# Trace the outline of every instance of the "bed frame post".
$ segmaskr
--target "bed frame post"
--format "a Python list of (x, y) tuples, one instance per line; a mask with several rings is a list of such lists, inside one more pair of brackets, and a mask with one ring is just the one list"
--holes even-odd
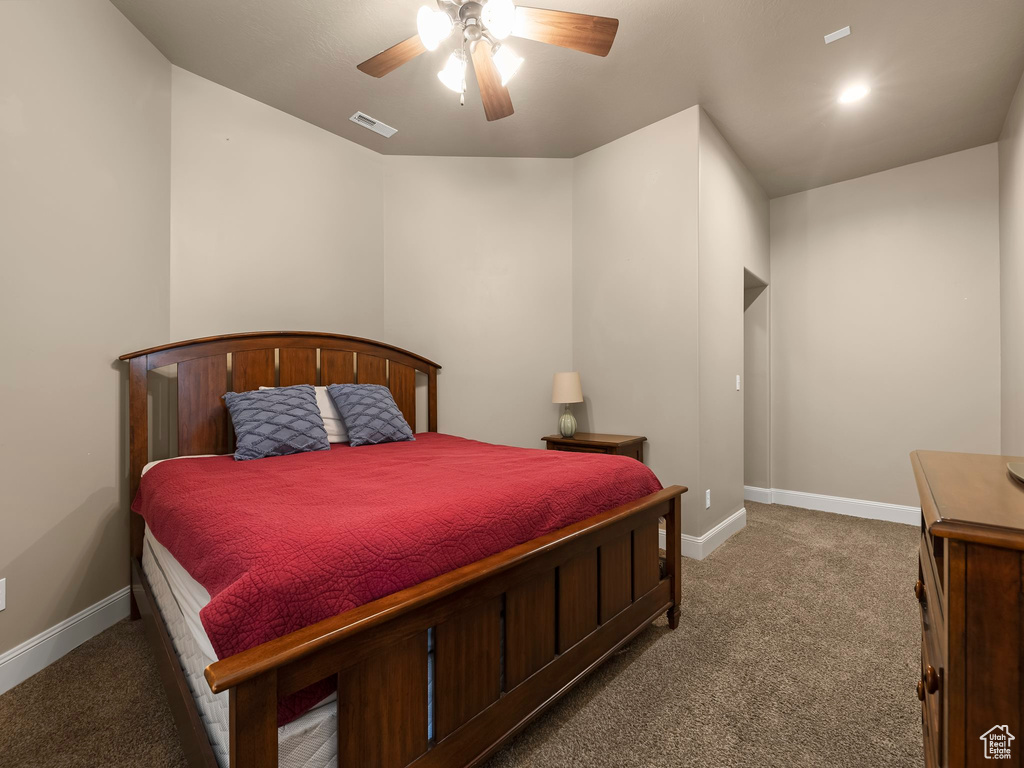
[(674, 605), (667, 611), (667, 617), (670, 628), (675, 630), (678, 626), (680, 617), (681, 589), (681, 496), (677, 495), (670, 502), (670, 513), (665, 516), (666, 524), (666, 573), (670, 580), (671, 598)]
[(229, 734), (230, 748), (230, 768), (278, 768), (278, 741), (277, 718), (278, 714), (277, 669), (272, 669), (231, 689), (230, 696)]
[(438, 367), (431, 365), (428, 369), (428, 432), (438, 432), (437, 396), (437, 375)]
[[(139, 487), (142, 470), (148, 460), (148, 356), (144, 355), (130, 359), (129, 385), (129, 507), (133, 501)], [(130, 541), (129, 580), (132, 576), (131, 563), (137, 559), (141, 559), (144, 533), (144, 523), (141, 517), (129, 510), (130, 524)], [(133, 592), (131, 596), (130, 615), (132, 620), (138, 620), (141, 614)]]

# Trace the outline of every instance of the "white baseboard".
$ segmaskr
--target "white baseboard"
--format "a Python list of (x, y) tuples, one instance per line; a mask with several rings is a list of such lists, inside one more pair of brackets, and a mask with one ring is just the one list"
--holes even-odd
[(745, 486), (744, 499), (762, 503), (777, 504), (864, 518), (894, 522), (916, 526), (920, 524), (921, 510), (916, 507), (811, 493), (778, 489), (768, 489)]
[(127, 616), (130, 609), (129, 586), (124, 588), (8, 651), (0, 655), (0, 695), (38, 672), (67, 653)]
[[(693, 559), (702, 560), (715, 550), (731, 536), (746, 526), (746, 508), (741, 508), (700, 537), (689, 536), (685, 534), (681, 535), (681, 552), (683, 556)], [(659, 534), (659, 546), (664, 549), (666, 541), (663, 529)]]
[(767, 504), (773, 503), (772, 498), (772, 489), (749, 486), (744, 486), (744, 499), (750, 501)]

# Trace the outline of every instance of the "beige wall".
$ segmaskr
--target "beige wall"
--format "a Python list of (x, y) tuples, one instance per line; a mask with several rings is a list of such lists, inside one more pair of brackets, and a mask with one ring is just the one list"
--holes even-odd
[(771, 201), (772, 483), (774, 488), (910, 505), (918, 503), (907, 454), (915, 448), (996, 453), (1000, 444), (999, 263), (997, 152), (993, 144)]
[(5, 272), (0, 282), (0, 326), (3, 330), (5, 375), (0, 378), (5, 406), (0, 458), (4, 503), (0, 511), (0, 577), (7, 577), (7, 609), (0, 613), (0, 654), (127, 585), (127, 482), (124, 367), (114, 361), (119, 354), (168, 339), (168, 295), (170, 64), (105, 0), (0, 1), (0, 246)]
[[(681, 483), (691, 488), (683, 503), (683, 533), (699, 537), (743, 506), (744, 464), (744, 401), (734, 384), (744, 365), (744, 267), (768, 279), (768, 199), (705, 113), (696, 106), (575, 159), (573, 169), (573, 347), (575, 364), (581, 373), (586, 401), (580, 428), (648, 436), (646, 459), (664, 484)], [(712, 507), (705, 509), (704, 496), (711, 489)]]
[(171, 335), (178, 338), (261, 329), (323, 329), (389, 341), (435, 359), (443, 366), (439, 390), (440, 429), (469, 437), (536, 447), (557, 422), (557, 411), (549, 404), (552, 373), (571, 367), (571, 160), (385, 157), (181, 69), (173, 68), (172, 115)]
[(175, 67), (172, 76), (171, 333), (175, 339), (251, 330), (327, 330), (372, 337), (380, 336), (386, 306), (382, 303), (384, 283), (383, 190), (382, 156), (280, 111)]
[(482, 440), (529, 447), (542, 447), (541, 437), (556, 431), (558, 411), (550, 402), (553, 373), (572, 368), (572, 164), (571, 160), (388, 156), (384, 160), (384, 201), (386, 244), (385, 339), (428, 356), (444, 366), (439, 378), (439, 423), (442, 431)]
[(998, 146), (999, 161), (1000, 217), (1001, 317), (1002, 377), (1002, 454), (1024, 456), (1024, 79), (1022, 79), (1011, 106)]
[(744, 268), (767, 283), (769, 276), (769, 199), (721, 135), (707, 114), (700, 110), (699, 161), (698, 273), (700, 401), (700, 485), (697, 493), (703, 499), (705, 490), (711, 489), (711, 508), (699, 505), (697, 533), (704, 533), (744, 506), (744, 392), (736, 390), (736, 376), (744, 373)]
[(694, 489), (683, 497), (683, 532), (699, 535), (703, 508), (700, 483), (697, 270), (698, 149), (699, 108), (688, 109), (575, 159), (573, 166), (573, 274), (572, 278), (573, 356), (581, 375), (585, 404), (576, 410), (581, 430), (647, 435), (646, 460), (664, 484), (682, 483)]
[(769, 334), (770, 288), (755, 288), (746, 290), (744, 317), (744, 366), (742, 383), (744, 402), (744, 485), (759, 488), (770, 488), (770, 339)]

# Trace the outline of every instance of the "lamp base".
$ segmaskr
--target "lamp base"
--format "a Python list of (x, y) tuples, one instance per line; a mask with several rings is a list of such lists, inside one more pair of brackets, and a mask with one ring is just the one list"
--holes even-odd
[(567, 438), (571, 438), (574, 436), (577, 426), (576, 420), (572, 413), (568, 404), (566, 404), (565, 409), (559, 420), (559, 431), (562, 437)]

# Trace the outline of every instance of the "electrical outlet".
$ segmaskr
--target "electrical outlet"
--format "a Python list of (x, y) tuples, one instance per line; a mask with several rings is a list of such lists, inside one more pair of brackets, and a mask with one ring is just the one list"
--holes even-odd
[(705, 498), (705, 505), (706, 509), (710, 508), (711, 504), (711, 490), (707, 488)]
[(2, 578), (4, 579), (0, 579), (0, 611), (4, 610), (6, 606), (6, 578)]

